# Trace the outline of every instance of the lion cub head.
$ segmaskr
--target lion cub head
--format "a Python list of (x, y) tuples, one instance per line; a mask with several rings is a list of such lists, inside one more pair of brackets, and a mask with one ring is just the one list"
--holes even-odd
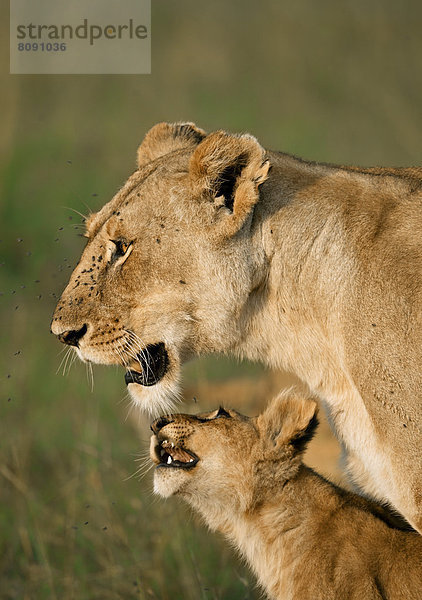
[(201, 512), (207, 511), (207, 522), (212, 510), (217, 521), (223, 515), (227, 519), (231, 511), (248, 510), (259, 503), (296, 474), (302, 461), (302, 455), (317, 426), (317, 405), (315, 401), (294, 395), (281, 394), (273, 401), (261, 416), (250, 418), (233, 410), (220, 408), (211, 412), (194, 415), (177, 414), (161, 417), (152, 424), (153, 434), (150, 449), (151, 458), (156, 465), (154, 476), (154, 491), (164, 497), (180, 495)]

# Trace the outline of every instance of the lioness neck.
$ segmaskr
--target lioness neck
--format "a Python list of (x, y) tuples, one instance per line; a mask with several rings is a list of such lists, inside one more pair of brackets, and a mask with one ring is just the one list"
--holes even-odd
[[(262, 264), (261, 282), (251, 294), (243, 315), (243, 330), (245, 334), (235, 351), (253, 360), (261, 360), (264, 356), (272, 367), (281, 368), (294, 372), (321, 396), (336, 394), (349, 384), (344, 368), (340, 318), (345, 296), (355, 267), (353, 241), (344, 235), (343, 208), (332, 179), (338, 177), (340, 186), (349, 173), (332, 174), (326, 167), (308, 164), (289, 157), (274, 155), (271, 160), (273, 166), (268, 180), (261, 187), (262, 191), (255, 215), (257, 226), (253, 231), (254, 248), (264, 249), (265, 260)], [(327, 192), (322, 191), (322, 182), (326, 180)], [(318, 185), (318, 193), (313, 193), (313, 188)], [(354, 235), (361, 237), (358, 227)]]
[(260, 188), (260, 199), (255, 208), (252, 236), (256, 256), (264, 256), (260, 263), (260, 277), (244, 309), (242, 328), (244, 335), (234, 352), (254, 360), (267, 360), (270, 366), (293, 371), (323, 398), (337, 394), (346, 388), (351, 389), (351, 379), (347, 369), (347, 354), (344, 344), (345, 333), (343, 329), (346, 314), (351, 301), (360, 292), (354, 286), (365, 265), (372, 262), (379, 251), (374, 243), (380, 230), (388, 230), (389, 215), (393, 214), (401, 199), (410, 193), (412, 177), (420, 176), (419, 170), (405, 169), (350, 169), (306, 162), (287, 155), (270, 153), (271, 169), (269, 177)]

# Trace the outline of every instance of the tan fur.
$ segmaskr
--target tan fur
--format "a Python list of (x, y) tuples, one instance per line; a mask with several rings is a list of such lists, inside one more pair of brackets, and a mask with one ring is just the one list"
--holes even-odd
[[(197, 510), (211, 529), (221, 531), (246, 558), (269, 597), (274, 600), (414, 600), (420, 599), (422, 576), (422, 537), (415, 532), (407, 532), (394, 528), (382, 508), (333, 485), (302, 464), (301, 456), (315, 425), (316, 402), (291, 395), (276, 398), (266, 411), (257, 418), (247, 418), (234, 411), (228, 411), (230, 416), (218, 416), (218, 411), (197, 415), (169, 415), (155, 422), (152, 427), (155, 433), (151, 441), (151, 458), (157, 465), (154, 474), (154, 489), (161, 497), (180, 496)], [(188, 450), (199, 457), (198, 463), (191, 469), (160, 465), (160, 449), (163, 443), (177, 456), (179, 448)]]
[[(122, 364), (139, 372), (138, 353), (149, 345), (164, 342), (168, 357), (168, 369), (159, 382), (149, 388), (130, 382), (129, 391), (139, 406), (154, 413), (167, 408), (171, 399), (177, 397), (180, 365), (194, 355), (220, 351), (260, 361), (296, 373), (322, 401), (344, 450), (345, 465), (356, 485), (376, 499), (389, 502), (422, 533), (422, 312), (421, 199), (422, 169), (360, 169), (308, 163), (282, 153), (266, 152), (252, 136), (218, 132), (207, 135), (191, 124), (158, 124), (147, 135), (138, 152), (139, 167), (113, 199), (87, 221), (87, 246), (56, 309), (51, 329), (64, 340), (66, 332), (88, 326), (76, 349), (82, 359), (105, 364)], [(128, 254), (117, 259), (112, 239), (131, 244)]]

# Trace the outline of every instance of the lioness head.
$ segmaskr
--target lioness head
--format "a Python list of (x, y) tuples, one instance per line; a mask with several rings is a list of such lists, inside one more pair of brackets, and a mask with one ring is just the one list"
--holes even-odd
[(154, 474), (154, 491), (164, 497), (180, 495), (198, 509), (213, 507), (216, 511), (247, 510), (263, 500), (296, 474), (301, 463), (303, 451), (311, 438), (317, 425), (317, 405), (315, 401), (291, 394), (286, 396), (282, 394), (273, 401), (262, 415), (252, 418), (244, 416), (234, 410), (218, 409), (212, 412), (195, 415), (178, 414), (161, 417), (152, 424), (153, 435), (151, 439), (150, 456), (156, 466)]
[(139, 148), (137, 169), (116, 196), (97, 213), (90, 216), (86, 223), (87, 245), (56, 308), (52, 323), (52, 331), (62, 342), (74, 346), (81, 360), (107, 364), (122, 364), (126, 369), (125, 380), (133, 399), (152, 412), (160, 412), (177, 393), (179, 365), (193, 354), (211, 351), (226, 351), (234, 348), (242, 335), (240, 321), (243, 304), (257, 284), (258, 263), (263, 259), (251, 250), (250, 233), (259, 186), (266, 178), (269, 167), (262, 148), (250, 135), (231, 135), (221, 131), (208, 135), (192, 124), (161, 124), (151, 129)]

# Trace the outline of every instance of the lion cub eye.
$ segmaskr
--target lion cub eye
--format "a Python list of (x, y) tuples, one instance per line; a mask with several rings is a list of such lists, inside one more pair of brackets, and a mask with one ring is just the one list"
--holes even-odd
[(220, 407), (220, 408), (213, 411), (205, 416), (201, 417), (200, 416), (196, 416), (197, 420), (204, 423), (210, 422), (218, 418), (232, 418), (232, 415), (227, 411), (224, 408)]
[(231, 418), (231, 416), (224, 408), (220, 407), (219, 407), (218, 411), (214, 418), (225, 417)]
[[(114, 251), (112, 255), (112, 261), (116, 261), (123, 258), (124, 260), (128, 257), (132, 250), (133, 244), (132, 242), (126, 242), (122, 240), (111, 240), (115, 247)], [(119, 261), (122, 262), (124, 261)]]

